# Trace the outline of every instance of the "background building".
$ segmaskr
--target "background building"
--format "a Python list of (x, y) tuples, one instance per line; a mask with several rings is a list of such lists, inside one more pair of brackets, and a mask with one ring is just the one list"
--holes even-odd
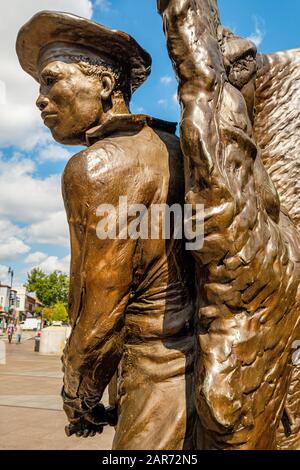
[(3, 318), (7, 319), (11, 318), (12, 319), (16, 319), (16, 315), (17, 295), (17, 291), (16, 289), (12, 289), (10, 286), (6, 285), (0, 284), (0, 317)]
[(9, 311), (10, 303), (9, 305), (10, 294), (10, 290), (11, 290), (10, 286), (6, 285), (1, 285), (0, 283), (0, 314), (4, 315), (3, 314), (8, 312)]
[(42, 308), (43, 304), (38, 300), (34, 294), (27, 292), (25, 287), (21, 286), (21, 287), (12, 288), (7, 285), (0, 285), (0, 317), (8, 319), (8, 318), (12, 318), (16, 320), (25, 320), (26, 318), (30, 318), (41, 315), (36, 312), (37, 308)]

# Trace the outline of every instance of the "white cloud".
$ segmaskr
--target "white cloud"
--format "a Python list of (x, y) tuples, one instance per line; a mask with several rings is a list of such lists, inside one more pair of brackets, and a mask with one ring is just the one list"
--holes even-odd
[[(51, 273), (56, 270), (64, 273), (69, 274), (70, 264), (70, 254), (62, 258), (58, 258), (57, 256), (50, 256), (45, 253), (41, 252), (36, 252), (29, 255), (24, 261), (30, 266), (30, 269), (39, 268), (47, 274)], [(0, 267), (0, 277), (1, 275), (1, 265)], [(4, 274), (4, 268), (3, 271)]]
[(111, 11), (112, 9), (112, 5), (110, 1), (108, 0), (96, 0), (95, 2), (95, 6), (99, 8), (102, 12), (106, 13)]
[(1, 79), (0, 81), (0, 105), (4, 105), (6, 101), (6, 88), (5, 81), (4, 83)]
[(10, 286), (10, 276), (8, 274), (8, 266), (2, 265), (0, 265), (0, 281), (4, 284), (9, 284)]
[(48, 244), (55, 245), (64, 246), (69, 247), (69, 234), (67, 221), (65, 211), (62, 211), (56, 212), (45, 217), (40, 221), (33, 224), (28, 227), (27, 232), (27, 238), (30, 243)]
[(21, 255), (30, 251), (30, 247), (27, 245), (21, 240), (15, 237), (11, 237), (2, 242), (1, 240), (0, 251), (0, 260), (15, 259), (20, 255)]
[(178, 100), (177, 91), (170, 96), (167, 97), (169, 98), (163, 98), (158, 100), (157, 104), (162, 108), (166, 109), (172, 107), (170, 108), (174, 108), (175, 105), (177, 107), (179, 103), (178, 104)]
[(63, 210), (63, 202), (61, 194), (61, 177), (58, 175), (53, 175), (46, 178), (42, 178), (34, 177), (35, 168), (35, 164), (32, 160), (24, 158), (20, 155), (16, 155), (8, 161), (3, 159), (0, 154), (0, 180), (1, 196), (0, 215), (15, 221), (29, 223), (44, 220), (52, 214)]
[(173, 103), (177, 105), (178, 103), (178, 96), (177, 92), (175, 92), (172, 97), (172, 99)]
[(70, 255), (60, 259), (56, 256), (50, 256), (37, 266), (35, 266), (39, 268), (46, 273), (50, 273), (56, 270), (58, 271), (62, 271), (64, 273), (69, 274), (70, 264)]
[(38, 159), (40, 163), (48, 161), (56, 162), (59, 161), (67, 161), (72, 155), (70, 152), (63, 147), (55, 144), (52, 144), (45, 147), (40, 150), (38, 155)]
[(15, 259), (19, 256), (24, 254), (30, 251), (30, 247), (24, 242), (24, 230), (13, 224), (7, 220), (0, 220), (0, 260), (8, 260)]
[(141, 114), (145, 112), (144, 108), (142, 107), (143, 106), (137, 105), (134, 103), (131, 104), (131, 109), (132, 113), (137, 114)]
[(159, 106), (166, 108), (168, 105), (168, 100), (166, 99), (160, 99), (158, 102)]
[(33, 252), (35, 253), (30, 253), (25, 259), (25, 263), (34, 266), (39, 264), (45, 260), (48, 256), (46, 253), (40, 252)]
[(247, 38), (250, 40), (258, 47), (262, 44), (264, 38), (266, 33), (265, 34), (264, 27), (264, 20), (261, 19), (261, 18), (254, 16), (256, 17), (253, 17), (255, 25), (255, 31)]
[(65, 11), (89, 18), (92, 16), (92, 5), (91, 0), (10, 0), (9, 5), (5, 2), (1, 2), (0, 11), (0, 61), (1, 79), (6, 90), (4, 104), (1, 105), (0, 120), (0, 146), (9, 146), (13, 144), (31, 150), (36, 144), (49, 140), (49, 132), (44, 129), (35, 103), (38, 93), (38, 84), (22, 70), (18, 62), (15, 51), (15, 43), (18, 31), (23, 24), (39, 11), (45, 9)]
[(168, 76), (164, 76), (160, 78), (160, 82), (165, 85), (168, 85), (172, 83), (173, 79), (172, 77)]
[(0, 219), (0, 240), (4, 240), (11, 237), (20, 237), (24, 236), (24, 230), (19, 227), (15, 225), (9, 221), (8, 220)]

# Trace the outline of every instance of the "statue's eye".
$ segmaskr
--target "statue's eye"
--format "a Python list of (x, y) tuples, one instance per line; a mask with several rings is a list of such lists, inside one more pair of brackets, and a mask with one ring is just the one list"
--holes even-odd
[(51, 76), (46, 76), (45, 78), (45, 82), (46, 86), (50, 87), (55, 83), (56, 79), (55, 77)]

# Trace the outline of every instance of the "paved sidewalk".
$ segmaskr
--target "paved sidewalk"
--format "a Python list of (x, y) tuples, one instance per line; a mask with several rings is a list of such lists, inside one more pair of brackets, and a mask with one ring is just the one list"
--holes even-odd
[(29, 339), (19, 345), (6, 343), (6, 365), (0, 365), (0, 450), (85, 450), (107, 450), (111, 448), (114, 431), (112, 427), (106, 427), (104, 433), (93, 438), (84, 439), (73, 436), (68, 439), (65, 435), (63, 427), (67, 424), (60, 397), (60, 392), (62, 384), (62, 378), (60, 357), (54, 356), (45, 356), (34, 352), (34, 339)]
[[(33, 338), (36, 336), (36, 331), (32, 330), (23, 330), (22, 335), (22, 340), (23, 342)], [(0, 335), (0, 340), (2, 340), (8, 343), (8, 340), (7, 333), (4, 333), (1, 337)], [(15, 343), (16, 341), (16, 334), (14, 333), (12, 342)]]

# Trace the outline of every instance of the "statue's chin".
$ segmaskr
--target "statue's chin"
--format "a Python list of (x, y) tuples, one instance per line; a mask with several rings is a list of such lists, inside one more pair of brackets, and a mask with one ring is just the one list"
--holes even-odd
[(62, 133), (55, 131), (55, 129), (52, 129), (51, 132), (53, 137), (56, 142), (61, 144), (68, 145), (85, 145), (85, 140), (84, 135), (75, 135), (77, 136), (71, 135), (66, 135)]

